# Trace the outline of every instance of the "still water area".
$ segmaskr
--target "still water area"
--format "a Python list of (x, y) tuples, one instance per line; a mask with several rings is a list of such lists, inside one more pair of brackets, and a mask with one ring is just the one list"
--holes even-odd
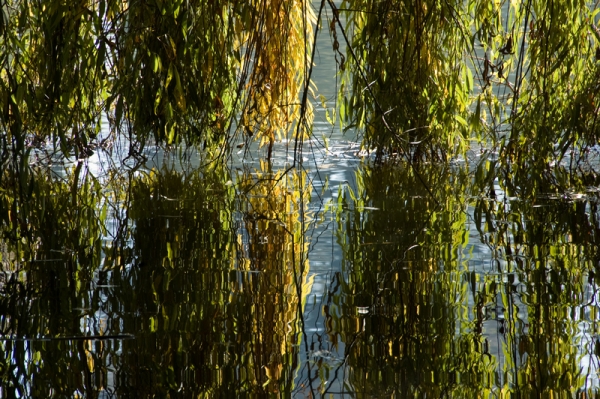
[[(273, 397), (308, 398), (405, 398), (595, 397), (599, 391), (598, 364), (600, 352), (598, 287), (600, 220), (597, 185), (580, 192), (558, 192), (538, 186), (509, 184), (490, 173), (497, 155), (487, 149), (473, 149), (468, 158), (442, 164), (376, 166), (360, 150), (356, 138), (348, 138), (327, 123), (323, 110), (316, 109), (314, 139), (303, 144), (302, 153), (293, 155), (290, 143), (276, 143), (272, 165), (261, 160), (261, 150), (243, 148), (220, 166), (203, 167), (193, 150), (168, 152), (148, 146), (143, 164), (125, 156), (118, 143), (110, 153), (100, 149), (90, 158), (33, 174), (37, 189), (23, 205), (31, 216), (17, 237), (7, 229), (0, 244), (1, 263), (0, 284), (0, 398), (142, 398), (151, 397), (192, 398)], [(316, 71), (323, 87), (333, 87), (334, 82), (324, 82), (332, 69)], [(295, 157), (302, 162), (289, 169)], [(10, 221), (19, 223), (16, 211)]]

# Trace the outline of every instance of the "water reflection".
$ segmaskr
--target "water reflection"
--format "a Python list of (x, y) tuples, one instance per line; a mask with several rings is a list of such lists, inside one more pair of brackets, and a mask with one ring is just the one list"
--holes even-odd
[[(41, 207), (32, 207), (27, 219), (32, 222), (19, 232), (24, 239), (7, 241), (3, 249), (4, 279), (0, 301), (4, 356), (5, 395), (40, 397), (83, 395), (93, 397), (103, 392), (122, 397), (182, 394), (230, 397), (233, 393), (272, 394), (292, 391), (300, 340), (302, 298), (311, 290), (302, 223), (308, 221), (306, 179), (303, 174), (269, 174), (260, 170), (237, 177), (237, 189), (243, 194), (236, 198), (236, 189), (224, 170), (185, 173), (166, 168), (131, 175), (125, 200), (126, 212), (111, 216), (125, 218), (116, 223), (118, 236), (101, 248), (106, 204), (83, 202), (76, 193), (93, 191), (86, 179), (74, 192), (69, 186), (41, 175), (36, 183)], [(82, 180), (73, 175), (73, 185)]]
[[(485, 351), (481, 334), (474, 331), (468, 317), (468, 297), (463, 250), (467, 244), (466, 213), (468, 193), (467, 174), (433, 166), (417, 171), (443, 200), (436, 200), (431, 197), (413, 169), (391, 167), (365, 167), (357, 172), (358, 186), (356, 192), (346, 194), (338, 210), (339, 240), (345, 258), (340, 278), (340, 289), (334, 294), (326, 314), (330, 320), (328, 334), (346, 343), (344, 372), (349, 392), (356, 392), (366, 396), (439, 396), (451, 393), (459, 380), (468, 381), (481, 375), (479, 370), (486, 367), (492, 369), (491, 357)], [(467, 384), (461, 388), (474, 393), (479, 391), (479, 386)]]
[(474, 212), (481, 239), (493, 252), (493, 268), (487, 275), (497, 275), (486, 288), (496, 297), (494, 313), (501, 351), (498, 355), (504, 373), (498, 378), (501, 383), (527, 395), (537, 395), (550, 392), (568, 392), (580, 394), (588, 387), (597, 387), (597, 360), (591, 360), (596, 333), (596, 290), (595, 271), (598, 266), (597, 244), (598, 216), (597, 202), (588, 198), (537, 194), (531, 187), (548, 186), (543, 177), (537, 183), (522, 190), (512, 186), (510, 192), (518, 196), (506, 196), (496, 201), (479, 201)]
[(423, 166), (417, 171), (405, 167), (360, 165), (338, 192), (315, 194), (309, 172), (274, 170), (264, 163), (232, 173), (225, 168), (184, 170), (166, 166), (98, 178), (76, 166), (60, 178), (40, 169), (31, 176), (31, 194), (2, 201), (10, 211), (3, 229), (0, 306), (2, 397), (130, 397), (167, 396), (382, 397), (542, 395), (576, 396), (595, 395), (598, 385), (597, 298), (599, 211), (591, 195), (583, 197), (541, 196), (533, 191), (519, 192), (501, 180), (481, 180), (463, 167)]
[(595, 287), (597, 208), (593, 202), (538, 198), (534, 201), (524, 196), (512, 200), (481, 197), (470, 192), (476, 185), (465, 171), (429, 166), (418, 171), (443, 204), (438, 206), (411, 169), (365, 167), (357, 172), (357, 188), (346, 191), (337, 205), (338, 241), (344, 253), (342, 272), (337, 274), (324, 309), (326, 329), (330, 346), (344, 362), (331, 365), (330, 380), (321, 382), (321, 393), (332, 392), (331, 382), (337, 380), (347, 393), (381, 396), (451, 396), (470, 397), (483, 393), (513, 393), (529, 396), (559, 392), (581, 394), (597, 384), (594, 354), (596, 313)]

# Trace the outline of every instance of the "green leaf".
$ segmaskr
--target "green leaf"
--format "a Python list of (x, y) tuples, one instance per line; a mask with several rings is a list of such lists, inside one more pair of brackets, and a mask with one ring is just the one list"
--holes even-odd
[(159, 88), (156, 94), (154, 104), (154, 113), (155, 115), (159, 115), (160, 114), (160, 110), (159, 108), (161, 103), (162, 97), (162, 88)]
[(467, 67), (466, 67), (462, 69), (464, 70), (462, 71), (466, 71), (466, 80), (467, 90), (469, 93), (472, 92), (474, 86), (473, 85), (473, 77), (471, 69)]
[(170, 63), (169, 66), (168, 70), (167, 75), (164, 86), (166, 88), (168, 88), (171, 81), (172, 81), (174, 74), (175, 67), (174, 67), (173, 63)]
[(185, 111), (186, 107), (186, 102), (184, 93), (177, 68), (174, 68), (175, 82), (176, 82), (175, 87), (174, 93), (177, 103), (178, 107), (183, 111)]

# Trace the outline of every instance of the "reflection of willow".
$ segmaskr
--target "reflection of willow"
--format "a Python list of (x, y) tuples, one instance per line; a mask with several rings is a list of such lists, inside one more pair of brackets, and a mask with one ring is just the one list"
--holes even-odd
[(243, 235), (238, 236), (238, 244), (243, 247), (238, 262), (239, 272), (249, 284), (240, 287), (232, 301), (240, 306), (248, 307), (252, 318), (238, 325), (241, 335), (247, 337), (249, 354), (254, 363), (257, 381), (266, 386), (267, 392), (291, 394), (296, 369), (301, 326), (298, 322), (301, 316), (303, 300), (310, 289), (310, 282), (306, 280), (308, 265), (304, 232), (308, 217), (306, 209), (310, 195), (305, 174), (293, 172), (284, 174), (280, 172), (273, 174), (260, 172), (256, 174), (245, 174), (238, 177), (240, 186), (244, 193), (241, 203), (244, 225)]
[[(297, 320), (300, 301), (295, 283), (302, 283), (302, 267), (306, 268), (299, 220), (302, 208), (295, 208), (291, 214), (289, 206), (301, 206), (306, 199), (300, 185), (304, 181), (291, 177), (278, 182), (262, 181), (252, 185), (249, 177), (242, 177), (241, 185), (247, 188), (248, 199), (256, 213), (273, 220), (260, 222), (263, 229), (258, 237), (253, 230), (246, 250), (235, 245), (233, 220), (233, 190), (223, 173), (206, 172), (203, 176), (198, 171), (188, 175), (166, 170), (152, 172), (148, 177), (137, 180), (133, 186), (131, 216), (135, 224), (133, 253), (136, 260), (125, 277), (122, 301), (133, 308), (123, 316), (124, 328), (138, 332), (137, 340), (124, 343), (117, 390), (125, 394), (137, 393), (175, 394), (181, 386), (192, 396), (229, 397), (235, 392), (262, 394), (267, 392), (290, 391), (296, 362), (294, 349), (298, 341)], [(254, 270), (247, 266), (255, 262), (259, 267)]]
[[(86, 340), (82, 337), (119, 334), (119, 326), (108, 325), (89, 307), (100, 302), (97, 293), (88, 290), (94, 275), (100, 270), (104, 221), (102, 186), (79, 165), (60, 180), (46, 170), (32, 171), (26, 183), (30, 188), (23, 196), (1, 195), (0, 209), (6, 218), (1, 226), (2, 235), (0, 289), (0, 333), (3, 338), (16, 338), (1, 341), (0, 378), (3, 397), (71, 397), (74, 392), (89, 393), (99, 388), (92, 379), (92, 373), (97, 370), (99, 376), (105, 369), (93, 367), (107, 363), (106, 354), (114, 347), (111, 341), (97, 343), (94, 350), (93, 340)], [(8, 175), (14, 171), (3, 171)]]
[[(342, 289), (337, 300), (331, 300), (326, 309), (328, 332), (332, 340), (339, 334), (345, 343), (344, 364), (347, 382), (356, 391), (368, 395), (397, 395), (438, 397), (444, 394), (472, 396), (489, 385), (492, 374), (489, 366), (493, 361), (486, 351), (483, 339), (468, 314), (467, 273), (464, 269), (462, 249), (467, 242), (465, 206), (466, 200), (465, 174), (460, 171), (448, 172), (434, 165), (420, 171), (443, 201), (443, 209), (438, 209), (411, 170), (396, 168), (364, 168), (357, 173), (358, 189), (351, 199), (346, 194), (343, 205), (351, 209), (337, 211), (339, 239), (344, 255)], [(338, 368), (335, 375), (342, 377)]]
[(503, 350), (499, 351), (501, 377), (497, 383), (500, 388), (529, 397), (549, 394), (553, 392), (582, 392), (589, 383), (590, 374), (596, 379), (596, 366), (582, 359), (586, 354), (597, 364), (592, 337), (581, 333), (586, 330), (586, 326), (597, 322), (595, 299), (590, 293), (595, 285), (594, 274), (588, 275), (598, 262), (597, 246), (600, 227), (597, 204), (581, 200), (571, 201), (564, 198), (542, 198), (538, 196), (532, 199), (518, 194), (516, 199), (501, 201), (480, 201), (476, 208), (476, 217), (482, 238), (492, 249), (499, 275), (486, 287), (489, 294), (484, 305), (497, 311), (499, 338)]
[(234, 378), (233, 370), (236, 366), (229, 358), (231, 339), (226, 336), (231, 317), (227, 312), (226, 304), (229, 294), (229, 272), (232, 257), (231, 190), (222, 183), (228, 179), (223, 171), (182, 173), (164, 168), (137, 178), (132, 184), (129, 214), (133, 224), (133, 262), (117, 283), (121, 286), (122, 322), (125, 329), (136, 333), (136, 339), (125, 343), (119, 360), (116, 391), (124, 396), (164, 396), (175, 394), (182, 387), (193, 396), (213, 391), (220, 392), (237, 389), (245, 383)]

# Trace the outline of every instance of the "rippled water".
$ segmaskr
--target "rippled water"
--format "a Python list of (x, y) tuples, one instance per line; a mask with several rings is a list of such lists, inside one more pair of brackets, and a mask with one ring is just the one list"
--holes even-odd
[[(416, 171), (406, 166), (372, 166), (358, 156), (357, 144), (333, 135), (328, 150), (307, 142), (303, 168), (283, 173), (251, 159), (223, 171), (187, 170), (151, 148), (147, 166), (131, 171), (121, 185), (111, 182), (100, 161), (88, 160), (89, 175), (106, 182), (104, 200), (81, 197), (74, 208), (70, 189), (52, 188), (36, 197), (41, 212), (33, 230), (35, 246), (9, 238), (4, 242), (0, 313), (3, 336), (3, 397), (82, 396), (90, 397), (207, 396), (357, 397), (551, 395), (570, 396), (596, 392), (598, 351), (596, 290), (598, 211), (594, 191), (533, 197), (507, 192), (501, 181), (492, 182), (493, 195), (464, 162), (453, 166), (423, 165)], [(275, 148), (281, 167), (285, 168), (285, 142)], [(94, 225), (104, 207), (108, 217)]]

